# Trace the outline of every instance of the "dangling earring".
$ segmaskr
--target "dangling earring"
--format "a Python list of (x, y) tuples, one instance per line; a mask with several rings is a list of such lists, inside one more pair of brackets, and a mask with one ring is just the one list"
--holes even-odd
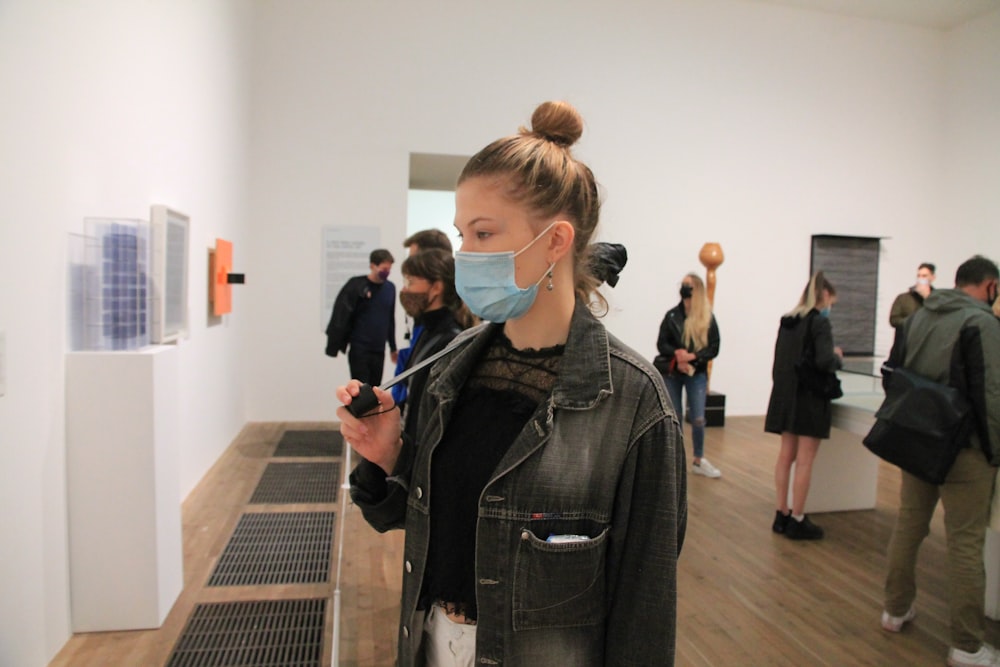
[(547, 272), (548, 282), (546, 286), (547, 291), (551, 291), (555, 288), (554, 287), (552, 280), (553, 276), (552, 270), (551, 269)]

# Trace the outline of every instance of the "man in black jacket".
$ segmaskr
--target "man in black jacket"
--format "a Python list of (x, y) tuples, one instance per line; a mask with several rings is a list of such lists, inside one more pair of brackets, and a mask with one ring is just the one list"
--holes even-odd
[(1000, 665), (996, 650), (983, 642), (985, 578), (983, 548), (1000, 453), (1000, 323), (990, 309), (997, 297), (1000, 273), (995, 263), (978, 255), (964, 262), (956, 273), (956, 289), (933, 291), (906, 323), (903, 332), (903, 367), (931, 380), (958, 388), (970, 403), (974, 427), (967, 446), (961, 450), (942, 485), (928, 483), (902, 470), (899, 511), (888, 551), (888, 571), (885, 584), (885, 607), (881, 621), (883, 629), (895, 633), (916, 616), (912, 604), (916, 594), (915, 571), (917, 554), (939, 499), (944, 505), (948, 560), (948, 586), (951, 612), (949, 666)]
[(396, 296), (395, 285), (387, 279), (395, 259), (387, 249), (376, 249), (370, 255), (370, 274), (350, 278), (337, 296), (326, 332), (327, 336), (326, 355), (334, 356), (347, 350), (351, 376), (371, 385), (381, 384), (384, 367), (385, 348), (388, 343), (393, 363), (397, 360), (394, 317)]

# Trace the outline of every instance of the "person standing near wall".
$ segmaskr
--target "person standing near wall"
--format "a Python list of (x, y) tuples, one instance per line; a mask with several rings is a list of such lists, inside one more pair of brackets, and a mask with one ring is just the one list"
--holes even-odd
[(905, 292), (898, 295), (893, 302), (890, 313), (890, 325), (897, 329), (901, 327), (907, 318), (922, 306), (924, 301), (934, 289), (932, 285), (935, 279), (935, 272), (936, 268), (934, 264), (925, 262), (919, 265), (916, 278), (916, 283)]
[[(775, 349), (772, 371), (773, 384), (765, 421), (765, 431), (781, 435), (781, 446), (775, 467), (776, 509), (772, 530), (794, 540), (822, 539), (824, 531), (805, 515), (805, 506), (811, 481), (812, 466), (821, 440), (829, 438), (832, 418), (830, 399), (818, 396), (800, 384), (796, 365), (805, 357), (811, 357), (813, 367), (819, 371), (832, 372), (841, 367), (842, 351), (833, 345), (832, 330), (828, 317), (831, 307), (836, 301), (836, 290), (820, 271), (810, 278), (796, 307), (781, 318)], [(791, 508), (788, 503), (791, 469), (794, 462), (795, 472)]]
[(680, 289), (681, 302), (667, 312), (661, 323), (657, 343), (658, 354), (653, 363), (661, 373), (679, 419), (683, 424), (684, 406), (682, 400), (682, 390), (686, 392), (692, 433), (693, 457), (691, 472), (711, 478), (720, 478), (721, 472), (704, 457), (705, 415), (708, 380), (707, 373), (708, 363), (718, 355), (720, 346), (719, 330), (708, 299), (704, 283), (696, 273), (689, 273), (683, 278)]
[[(977, 255), (960, 265), (955, 276), (956, 289), (936, 290), (906, 324), (897, 346), (902, 342), (902, 366), (938, 383), (958, 387), (970, 404), (974, 426), (967, 447), (961, 449), (942, 485), (930, 484), (902, 470), (899, 509), (887, 555), (888, 569), (885, 584), (885, 605), (881, 620), (882, 629), (895, 633), (915, 617), (913, 604), (916, 594), (915, 568), (919, 547), (929, 531), (929, 524), (939, 499), (943, 503), (948, 561), (948, 591), (950, 615), (950, 644), (947, 662), (950, 667), (1000, 666), (1000, 654), (985, 642), (985, 576), (983, 553), (994, 483), (1000, 458), (1000, 326), (990, 307), (996, 303), (1000, 272), (995, 262)], [(899, 356), (900, 347), (894, 346), (893, 357)]]
[[(590, 308), (606, 309), (587, 253), (599, 218), (600, 198), (592, 171), (569, 151), (583, 132), (583, 118), (566, 102), (546, 102), (533, 112), (531, 128), (491, 143), (470, 159), (457, 182), (455, 223), (463, 238), (455, 258), (457, 291), (470, 310), (488, 323), (460, 334), (450, 346), (450, 355), (434, 364), (425, 388), (415, 441), (402, 431), (390, 393), (374, 390), (379, 406), (359, 420), (344, 406), (337, 410), (344, 438), (364, 458), (351, 475), (351, 496), (376, 530), (406, 528), (398, 665), (674, 665), (678, 561), (687, 523), (686, 481), (681, 430), (658, 372), (646, 360), (606, 331)], [(335, 394), (346, 405), (359, 395), (360, 383), (352, 381)]]
[(394, 260), (390, 252), (384, 248), (370, 252), (370, 274), (350, 278), (338, 293), (326, 331), (327, 335), (326, 354), (334, 357), (347, 350), (351, 376), (373, 385), (381, 383), (385, 360), (385, 346), (389, 346), (392, 362), (397, 362), (397, 352), (395, 340), (395, 286), (388, 279)]

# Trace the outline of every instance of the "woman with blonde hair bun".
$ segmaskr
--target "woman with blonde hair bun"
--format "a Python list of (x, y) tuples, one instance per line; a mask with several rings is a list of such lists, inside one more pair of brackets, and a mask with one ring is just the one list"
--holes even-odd
[[(821, 539), (825, 533), (805, 515), (805, 505), (810, 487), (812, 466), (821, 440), (829, 438), (831, 423), (831, 400), (815, 393), (800, 382), (796, 365), (803, 360), (811, 360), (811, 365), (819, 371), (831, 372), (841, 368), (842, 351), (833, 344), (832, 330), (828, 317), (831, 307), (836, 301), (836, 290), (820, 271), (810, 278), (796, 307), (781, 318), (775, 349), (772, 373), (773, 384), (765, 422), (765, 431), (781, 435), (781, 446), (775, 467), (776, 509), (772, 530), (791, 539)], [(792, 463), (796, 468), (790, 508), (788, 501)]]
[[(565, 102), (547, 102), (536, 108), (530, 128), (488, 144), (468, 161), (457, 183), (455, 224), (462, 238), (455, 260), (456, 291), (471, 312), (486, 322), (459, 334), (429, 371), (414, 432), (403, 432), (390, 393), (373, 389), (380, 405), (358, 419), (344, 406), (337, 410), (345, 440), (364, 458), (351, 475), (351, 496), (375, 530), (406, 528), (397, 665), (674, 665), (678, 560), (686, 525), (686, 483), (681, 433), (658, 372), (640, 355), (608, 332), (591, 310), (606, 311), (589, 245), (599, 219), (600, 199), (594, 175), (570, 150), (583, 133), (579, 112)], [(337, 388), (337, 398), (347, 406), (361, 394), (359, 381)]]
[(711, 478), (720, 478), (721, 473), (704, 455), (705, 414), (708, 382), (707, 371), (709, 362), (718, 355), (720, 347), (719, 330), (702, 280), (696, 273), (689, 273), (683, 278), (680, 289), (681, 302), (667, 312), (661, 323), (657, 343), (658, 354), (653, 363), (662, 374), (679, 420), (683, 423), (684, 413), (682, 390), (686, 392), (692, 433), (693, 460), (691, 469), (693, 473)]

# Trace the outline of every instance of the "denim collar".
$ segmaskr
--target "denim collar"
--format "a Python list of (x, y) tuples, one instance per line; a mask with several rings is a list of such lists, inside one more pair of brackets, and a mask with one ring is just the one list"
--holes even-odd
[[(552, 395), (552, 405), (556, 408), (580, 410), (592, 408), (605, 397), (613, 393), (610, 365), (610, 349), (608, 333), (584, 303), (578, 299), (571, 320), (570, 329)], [(427, 389), (444, 400), (454, 398), (458, 391), (502, 324), (488, 323), (459, 335), (455, 342), (456, 350), (450, 364), (438, 367), (440, 375), (435, 383), (432, 379)]]

